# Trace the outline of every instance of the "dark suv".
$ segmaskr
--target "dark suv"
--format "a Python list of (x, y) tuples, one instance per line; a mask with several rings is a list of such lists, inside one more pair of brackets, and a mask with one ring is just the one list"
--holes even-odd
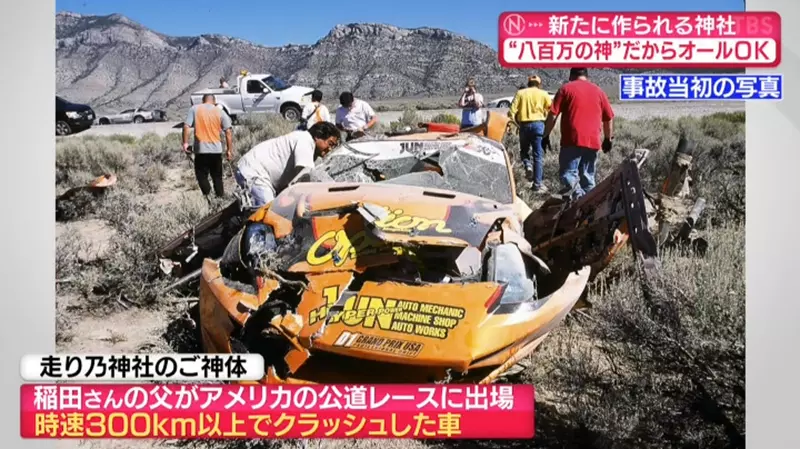
[(88, 105), (73, 103), (66, 100), (60, 97), (56, 96), (56, 136), (64, 136), (90, 128), (95, 120), (95, 114), (92, 108)]

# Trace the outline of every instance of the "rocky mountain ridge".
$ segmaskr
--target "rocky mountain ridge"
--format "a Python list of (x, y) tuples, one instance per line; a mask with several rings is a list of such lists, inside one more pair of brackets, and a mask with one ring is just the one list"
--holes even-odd
[[(508, 92), (524, 82), (529, 71), (504, 69), (498, 64), (496, 52), (487, 45), (446, 30), (428, 27), (411, 29), (376, 23), (339, 24), (313, 45), (292, 45), (269, 47), (227, 36), (212, 34), (189, 37), (169, 36), (150, 29), (122, 15), (94, 16), (63, 12), (56, 15), (57, 92), (72, 101), (88, 103), (99, 109), (117, 109), (129, 107), (187, 107), (190, 92), (216, 85), (221, 75), (233, 81), (240, 69), (274, 74), (293, 84), (320, 88), (330, 99), (346, 89), (363, 98), (377, 100), (407, 97), (433, 97), (457, 95), (467, 77), (474, 76), (481, 91), (489, 93)], [(566, 70), (538, 70), (546, 89), (557, 88), (566, 77)], [(591, 77), (601, 85), (616, 85), (619, 71), (594, 70)]]

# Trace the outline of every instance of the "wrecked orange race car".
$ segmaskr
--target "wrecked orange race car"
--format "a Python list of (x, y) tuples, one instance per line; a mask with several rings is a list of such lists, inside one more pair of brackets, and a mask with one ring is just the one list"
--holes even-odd
[(590, 279), (626, 241), (647, 261), (657, 257), (654, 239), (648, 230), (637, 160), (629, 159), (587, 195), (576, 201), (555, 197), (533, 212), (518, 198), (508, 155), (498, 141), (473, 133), (424, 132), (410, 135), (366, 137), (343, 144), (266, 206), (254, 212), (228, 244), (219, 260), (204, 258), (200, 274), (199, 323), (204, 351), (212, 353), (250, 352), (263, 354), (268, 370), (264, 383), (334, 383), (493, 382), (533, 350), (579, 301)]

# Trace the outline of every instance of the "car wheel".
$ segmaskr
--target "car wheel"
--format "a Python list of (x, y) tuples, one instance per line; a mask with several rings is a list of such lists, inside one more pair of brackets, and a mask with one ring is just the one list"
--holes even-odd
[(65, 136), (71, 134), (72, 131), (70, 125), (65, 121), (57, 121), (56, 126), (56, 135), (59, 136)]
[(139, 116), (135, 116), (133, 121), (134, 123), (139, 124), (143, 123), (144, 120), (143, 117)]
[(510, 103), (507, 101), (502, 101), (497, 104), (498, 109), (499, 108), (508, 108), (510, 107)]
[(98, 121), (99, 126), (100, 125), (109, 125), (110, 123), (109, 119), (103, 118)]
[(298, 121), (300, 117), (302, 112), (300, 108), (296, 106), (292, 105), (286, 107), (283, 112), (284, 118), (290, 121)]

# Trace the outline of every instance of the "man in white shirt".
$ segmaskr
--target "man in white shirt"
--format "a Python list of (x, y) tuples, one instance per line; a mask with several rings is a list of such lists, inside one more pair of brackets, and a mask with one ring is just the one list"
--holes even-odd
[(323, 93), (318, 90), (314, 90), (311, 94), (311, 103), (305, 106), (301, 114), (301, 122), (297, 129), (303, 130), (311, 128), (315, 124), (319, 122), (331, 122), (329, 110), (325, 105), (321, 103), (323, 98)]
[(336, 112), (336, 126), (347, 133), (346, 142), (363, 136), (367, 130), (373, 127), (377, 122), (377, 117), (372, 107), (366, 102), (359, 99), (355, 99), (351, 92), (343, 92), (340, 96), (340, 101), (341, 105)]
[(253, 207), (260, 207), (270, 202), (305, 168), (313, 168), (315, 159), (326, 155), (330, 149), (338, 145), (341, 133), (331, 122), (318, 122), (306, 131), (298, 130), (260, 143), (247, 152), (238, 162), (235, 177), (237, 184), (250, 193)]

